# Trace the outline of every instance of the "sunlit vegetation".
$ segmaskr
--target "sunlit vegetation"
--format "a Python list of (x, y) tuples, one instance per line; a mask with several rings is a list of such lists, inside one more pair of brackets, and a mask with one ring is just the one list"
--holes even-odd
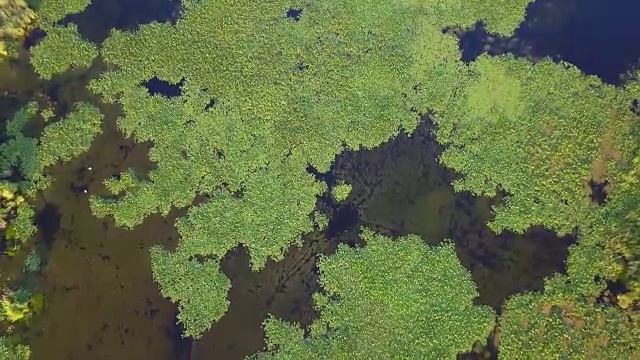
[(80, 38), (76, 24), (70, 24), (66, 26), (56, 26), (48, 28), (46, 37), (35, 46), (31, 51), (30, 62), (39, 76), (46, 80), (50, 79), (55, 75), (63, 72), (71, 68), (88, 68), (98, 53), (96, 45), (84, 40)]
[[(465, 176), (454, 183), (455, 189), (493, 196), (499, 190), (507, 193), (504, 204), (495, 208), (495, 215), (489, 226), (497, 232), (507, 229), (522, 232), (534, 225), (542, 225), (564, 235), (577, 229), (579, 243), (570, 248), (567, 276), (556, 276), (548, 281), (543, 294), (516, 295), (507, 302), (501, 322), (501, 359), (545, 358), (626, 358), (640, 349), (630, 347), (632, 334), (637, 333), (637, 327), (620, 308), (594, 304), (595, 299), (606, 286), (605, 280), (613, 280), (634, 269), (616, 262), (616, 253), (624, 243), (632, 259), (630, 241), (615, 240), (615, 236), (628, 234), (633, 225), (628, 215), (637, 211), (636, 180), (631, 178), (636, 140), (637, 116), (628, 109), (638, 94), (634, 85), (622, 89), (602, 84), (597, 78), (585, 76), (572, 66), (543, 61), (535, 65), (509, 56), (494, 58), (483, 56), (471, 65), (473, 76), (466, 91), (460, 96), (457, 108), (438, 120), (438, 140), (448, 145), (440, 160)], [(609, 183), (607, 202), (598, 204), (589, 182)], [(567, 323), (568, 318), (577, 321), (578, 327)], [(607, 321), (597, 321), (601, 316)]]
[(610, 199), (607, 209), (609, 232), (612, 236), (607, 243), (608, 248), (612, 250), (617, 256), (616, 278), (626, 285), (627, 289), (625, 293), (618, 295), (618, 302), (621, 307), (630, 310), (635, 318), (639, 321), (640, 313), (640, 155), (636, 155), (633, 159), (630, 168), (625, 174), (621, 181), (617, 184), (615, 196)]
[[(101, 53), (105, 61), (118, 67), (104, 74), (89, 87), (106, 101), (123, 104), (125, 115), (117, 123), (123, 133), (140, 141), (153, 141), (149, 157), (158, 167), (146, 175), (132, 169), (119, 178), (107, 179), (107, 185), (116, 190), (111, 198), (91, 198), (92, 209), (97, 216), (111, 215), (120, 226), (132, 228), (152, 213), (167, 214), (171, 207), (188, 207), (197, 194), (211, 194), (211, 200), (190, 209), (188, 215), (176, 222), (183, 239), (174, 253), (155, 248), (152, 252), (154, 275), (164, 295), (179, 303), (187, 335), (198, 336), (226, 312), (229, 282), (217, 269), (221, 257), (240, 243), (248, 248), (253, 269), (260, 270), (267, 258), (280, 259), (284, 250), (313, 228), (309, 215), (314, 209), (316, 197), (327, 189), (306, 172), (307, 163), (324, 173), (343, 146), (372, 148), (399, 133), (400, 127), (411, 133), (419, 121), (419, 112), (446, 110), (467, 69), (460, 61), (456, 38), (441, 31), (447, 25), (469, 26), (484, 18), (495, 31), (509, 33), (519, 24), (528, 1), (514, 1), (512, 6), (493, 6), (486, 2), (432, 1), (371, 2), (314, 2), (304, 6), (298, 22), (285, 16), (291, 5), (287, 0), (258, 3), (247, 1), (186, 1), (177, 25), (151, 23), (132, 33), (115, 30), (104, 43)], [(150, 96), (140, 84), (155, 76), (174, 84), (184, 79), (179, 97)], [(215, 106), (207, 106), (215, 98)]]
[[(410, 358), (431, 359), (454, 359), (457, 354), (469, 349), (475, 341), (483, 341), (495, 324), (495, 313), (488, 306), (473, 306), (473, 300), (478, 294), (469, 273), (459, 262), (452, 243), (446, 241), (440, 245), (429, 248), (417, 235), (394, 240), (366, 231), (362, 236), (366, 243), (365, 248), (352, 248), (341, 244), (336, 254), (321, 258), (319, 265), (323, 293), (315, 295), (315, 303), (322, 316), (313, 323), (309, 337), (305, 336), (302, 328), (271, 317), (265, 325), (269, 353), (258, 354), (257, 358), (300, 359), (406, 359)], [(388, 258), (393, 253), (393, 262)]]
[(350, 184), (337, 184), (332, 190), (332, 195), (335, 200), (339, 202), (344, 201), (348, 196), (352, 189)]
[(78, 13), (82, 11), (90, 4), (91, 0), (41, 0), (39, 7), (38, 5), (37, 15), (40, 21), (40, 26), (43, 26), (47, 30), (68, 15)]

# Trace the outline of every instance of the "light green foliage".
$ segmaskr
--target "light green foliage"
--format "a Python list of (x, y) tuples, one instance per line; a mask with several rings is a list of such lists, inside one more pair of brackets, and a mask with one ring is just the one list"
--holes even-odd
[(332, 195), (335, 200), (339, 202), (341, 202), (345, 200), (351, 192), (352, 188), (350, 184), (337, 184), (332, 190)]
[(447, 241), (438, 246), (428, 247), (415, 235), (395, 240), (366, 231), (362, 234), (367, 246), (363, 248), (352, 248), (340, 244), (337, 253), (320, 259), (321, 284), (327, 295), (316, 294), (315, 300), (321, 316), (312, 324), (310, 337), (304, 339), (302, 329), (273, 318), (267, 320), (265, 326), (269, 353), (258, 354), (258, 358), (309, 359), (454, 359), (457, 353), (468, 351), (475, 341), (483, 341), (495, 324), (495, 313), (487, 306), (473, 306), (473, 300), (478, 294), (469, 273), (459, 262), (453, 244)]
[(628, 108), (632, 95), (621, 89), (602, 84), (597, 78), (584, 76), (574, 67), (564, 64), (555, 64), (548, 60), (535, 64), (508, 56), (493, 58), (483, 56), (471, 65), (471, 79), (466, 90), (460, 93), (457, 106), (437, 117), (439, 141), (448, 146), (441, 159), (444, 164), (465, 176), (454, 184), (456, 190), (468, 190), (478, 194), (493, 196), (499, 188), (509, 193), (505, 204), (495, 209), (495, 218), (489, 225), (497, 232), (507, 229), (522, 232), (533, 225), (542, 225), (565, 235), (578, 225), (589, 225), (589, 215), (597, 207), (590, 203), (585, 184), (590, 178), (594, 161), (602, 159), (605, 179), (616, 179), (620, 173), (615, 161), (606, 156), (602, 148), (604, 140), (608, 138), (622, 158), (629, 154), (632, 142), (628, 135), (629, 125), (633, 120)]
[(30, 357), (30, 351), (29, 347), (21, 344), (16, 344), (13, 340), (8, 337), (4, 336), (0, 336), (0, 359), (5, 360), (28, 360)]
[(43, 26), (48, 30), (54, 24), (68, 15), (81, 12), (91, 3), (91, 0), (42, 0), (38, 7), (37, 15), (40, 20), (42, 26)]
[(62, 73), (69, 69), (82, 67), (89, 68), (93, 60), (98, 54), (97, 47), (92, 43), (81, 39), (77, 29), (77, 25), (72, 23), (66, 26), (56, 26), (48, 29), (46, 37), (35, 46), (31, 50), (30, 62), (40, 77), (46, 80), (50, 80), (54, 75)]
[(505, 303), (504, 311), (499, 323), (500, 344), (499, 349), (499, 359), (509, 360), (546, 359), (632, 359), (631, 354), (640, 355), (637, 339), (632, 336), (633, 325), (622, 310), (616, 307), (589, 303), (582, 296), (574, 297), (561, 294), (546, 295), (530, 293), (516, 295)]
[(55, 113), (54, 112), (51, 108), (47, 108), (40, 111), (40, 114), (44, 121), (47, 122), (54, 117)]
[[(125, 176), (125, 181), (107, 180), (114, 197), (90, 199), (93, 212), (98, 216), (112, 215), (118, 225), (131, 229), (152, 213), (167, 214), (172, 207), (188, 207), (197, 194), (210, 195), (210, 200), (192, 209), (177, 224), (183, 239), (173, 255), (156, 248), (154, 259), (173, 266), (195, 255), (211, 256), (217, 261), (228, 251), (243, 243), (249, 250), (253, 269), (260, 269), (267, 258), (281, 259), (283, 250), (299, 240), (299, 235), (314, 228), (310, 216), (315, 204), (315, 197), (327, 189), (304, 171), (308, 164), (324, 172), (344, 145), (353, 148), (376, 146), (398, 133), (401, 127), (410, 133), (420, 120), (416, 112), (445, 111), (454, 97), (467, 68), (461, 61), (456, 37), (443, 34), (443, 26), (460, 24), (471, 25), (481, 17), (504, 32), (513, 30), (523, 17), (525, 0), (515, 0), (492, 9), (487, 3), (437, 0), (367, 1), (312, 1), (304, 4), (283, 0), (258, 3), (246, 0), (186, 0), (177, 25), (153, 23), (141, 26), (135, 33), (114, 30), (100, 50), (105, 61), (117, 67), (91, 83), (91, 89), (109, 102), (122, 104), (125, 116), (118, 120), (118, 127), (125, 135), (154, 144), (148, 156), (158, 167), (144, 176)], [(192, 286), (208, 280), (211, 293), (175, 286), (169, 272), (153, 271), (163, 293), (180, 302), (187, 333), (195, 336), (204, 329), (203, 321), (217, 320), (226, 304), (227, 283), (218, 276), (189, 280)], [(184, 79), (179, 97), (150, 96), (140, 84), (154, 76), (174, 84)], [(287, 9), (303, 7), (300, 22), (285, 18)], [(204, 109), (213, 97), (216, 106)], [(199, 307), (207, 301), (216, 303)]]
[(102, 114), (98, 108), (88, 103), (81, 102), (76, 105), (76, 109), (65, 118), (53, 124), (46, 126), (40, 140), (40, 145), (37, 151), (37, 156), (42, 167), (50, 166), (62, 162), (66, 162), (82, 154), (88, 150), (95, 137), (101, 132)]

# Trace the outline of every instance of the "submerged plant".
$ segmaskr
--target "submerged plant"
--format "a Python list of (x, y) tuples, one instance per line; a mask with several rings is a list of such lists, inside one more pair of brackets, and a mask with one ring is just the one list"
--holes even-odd
[(32, 250), (27, 256), (24, 263), (24, 271), (27, 272), (35, 272), (39, 271), (42, 264), (42, 260), (40, 256), (36, 251), (37, 250)]

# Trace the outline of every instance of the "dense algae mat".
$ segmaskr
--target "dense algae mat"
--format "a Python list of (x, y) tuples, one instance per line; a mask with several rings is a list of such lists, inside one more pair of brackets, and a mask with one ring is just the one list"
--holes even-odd
[[(464, 176), (455, 183), (456, 189), (492, 196), (499, 189), (509, 194), (504, 206), (496, 207), (491, 229), (521, 232), (534, 225), (546, 226), (562, 235), (579, 228), (580, 241), (570, 251), (567, 275), (553, 276), (546, 285), (546, 293), (517, 296), (506, 305), (507, 313), (501, 320), (504, 358), (524, 358), (522, 345), (531, 341), (526, 330), (537, 331), (508, 311), (536, 314), (555, 325), (555, 336), (536, 340), (541, 353), (548, 351), (575, 356), (585, 353), (598, 357), (626, 356), (633, 351), (625, 330), (616, 342), (593, 342), (596, 331), (573, 334), (569, 345), (561, 337), (575, 327), (562, 321), (567, 302), (589, 319), (584, 327), (605, 323), (618, 330), (630, 326), (621, 311), (587, 303), (584, 297), (596, 295), (617, 272), (608, 265), (612, 255), (601, 248), (607, 234), (621, 231), (605, 219), (625, 207), (622, 195), (613, 193), (606, 208), (597, 208), (586, 199), (584, 183), (597, 163), (612, 183), (621, 182), (635, 150), (629, 126), (635, 120), (627, 108), (639, 91), (636, 82), (621, 90), (605, 85), (567, 65), (544, 61), (536, 65), (509, 57), (481, 57), (468, 66), (460, 61), (457, 39), (442, 30), (452, 26), (467, 27), (482, 19), (490, 32), (507, 35), (520, 23), (528, 1), (494, 4), (482, 2), (422, 1), (293, 4), (282, 0), (256, 5), (247, 1), (184, 1), (182, 15), (175, 25), (152, 23), (132, 32), (114, 31), (99, 50), (110, 69), (89, 87), (107, 102), (122, 104), (124, 115), (118, 121), (119, 130), (138, 141), (154, 143), (148, 154), (157, 167), (148, 173), (133, 168), (105, 182), (113, 197), (91, 197), (92, 211), (99, 217), (112, 216), (120, 227), (133, 228), (151, 214), (167, 214), (172, 207), (188, 207), (199, 194), (208, 198), (176, 222), (182, 241), (172, 252), (156, 246), (151, 252), (153, 273), (163, 295), (179, 303), (181, 320), (188, 335), (198, 337), (227, 311), (230, 282), (220, 270), (221, 258), (240, 243), (247, 248), (254, 271), (262, 268), (268, 258), (279, 259), (291, 244), (300, 242), (300, 235), (323, 227), (327, 221), (315, 210), (316, 200), (327, 188), (306, 171), (309, 165), (326, 172), (337, 153), (344, 149), (373, 148), (401, 131), (413, 132), (421, 114), (433, 114), (439, 141), (448, 146), (440, 160)], [(419, 247), (415, 236), (396, 242), (368, 234), (365, 249), (340, 248), (337, 254), (320, 263), (321, 281), (329, 295), (316, 297), (321, 314), (306, 341), (301, 330), (273, 320), (266, 325), (270, 348), (279, 343), (283, 356), (372, 355), (385, 356), (384, 338), (405, 327), (404, 316), (428, 307), (444, 328), (465, 329), (453, 334), (432, 331), (432, 319), (423, 319), (410, 344), (399, 344), (393, 356), (418, 352), (422, 356), (446, 357), (469, 348), (473, 341), (483, 339), (494, 325), (495, 314), (470, 302), (477, 292), (449, 245)], [(33, 48), (32, 65), (45, 79), (70, 67), (89, 65), (95, 49), (79, 39), (74, 26), (50, 25), (63, 16), (55, 11), (47, 30), (52, 35)], [(395, 278), (406, 272), (417, 274), (426, 287), (456, 282), (456, 293), (417, 295), (421, 290), (407, 284), (398, 300), (388, 296)], [(180, 97), (150, 96), (143, 84), (153, 78), (182, 85)], [(352, 274), (364, 277), (361, 282), (337, 284), (331, 266), (355, 267)], [(371, 309), (382, 306), (391, 311), (383, 324), (364, 321)], [(390, 262), (388, 272), (378, 273), (386, 253), (406, 254), (407, 262)], [(368, 333), (377, 346), (360, 348), (353, 334)], [(617, 157), (603, 154), (601, 138), (615, 144)], [(298, 20), (285, 16), (291, 8), (303, 8)], [(78, 50), (72, 57), (59, 50), (62, 44)], [(411, 265), (440, 264), (415, 273)], [(464, 305), (474, 309), (474, 319), (463, 316)], [(55, 9), (55, 0), (44, 1), (44, 9)], [(449, 299), (440, 305), (433, 295)], [(546, 304), (561, 310), (546, 312)], [(348, 321), (351, 315), (363, 321)]]

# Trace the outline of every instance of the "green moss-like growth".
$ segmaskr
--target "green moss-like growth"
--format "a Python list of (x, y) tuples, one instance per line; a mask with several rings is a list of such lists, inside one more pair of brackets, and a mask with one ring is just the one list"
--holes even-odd
[(319, 265), (322, 286), (326, 294), (316, 294), (315, 301), (321, 315), (311, 326), (311, 335), (305, 338), (302, 329), (273, 318), (267, 320), (265, 327), (270, 353), (260, 354), (257, 358), (302, 359), (454, 359), (458, 353), (469, 350), (476, 341), (484, 340), (495, 324), (495, 313), (487, 306), (473, 306), (473, 300), (478, 294), (468, 271), (460, 263), (451, 242), (428, 248), (417, 235), (394, 240), (366, 231), (362, 234), (367, 247), (354, 249), (341, 244), (336, 254), (321, 258)]
[(62, 73), (71, 68), (86, 68), (90, 67), (93, 60), (98, 54), (97, 47), (92, 43), (81, 39), (75, 24), (72, 23), (66, 26), (55, 26), (47, 29), (47, 36), (35, 46), (31, 50), (30, 62), (40, 77), (46, 80), (51, 79), (54, 75)]
[[(154, 275), (163, 293), (181, 304), (181, 319), (190, 335), (196, 336), (206, 329), (205, 323), (217, 320), (226, 306), (227, 281), (211, 268), (224, 254), (241, 243), (249, 249), (253, 269), (260, 269), (268, 257), (279, 259), (288, 246), (299, 241), (299, 235), (314, 228), (310, 217), (317, 195), (327, 190), (306, 172), (308, 163), (325, 172), (342, 146), (371, 148), (397, 134), (401, 127), (411, 133), (420, 119), (416, 112), (446, 111), (468, 71), (461, 61), (456, 38), (441, 31), (447, 26), (469, 26), (484, 19), (490, 28), (508, 34), (521, 22), (528, 0), (470, 3), (456, 0), (354, 1), (314, 1), (305, 4), (299, 22), (286, 17), (287, 10), (298, 5), (282, 0), (261, 3), (245, 0), (186, 0), (177, 25), (149, 23), (133, 33), (114, 30), (101, 49), (104, 60), (117, 68), (91, 83), (91, 89), (108, 102), (123, 104), (125, 116), (118, 121), (119, 130), (138, 141), (152, 141), (150, 157), (158, 166), (146, 176), (134, 177), (112, 187), (119, 192), (110, 198), (93, 197), (90, 203), (96, 216), (112, 215), (118, 225), (129, 228), (141, 223), (146, 216), (154, 213), (167, 214), (172, 207), (188, 207), (198, 193), (210, 195), (211, 200), (193, 208), (177, 224), (183, 239), (174, 253), (154, 248)], [(180, 97), (151, 96), (140, 84), (153, 77), (173, 83), (182, 82)], [(194, 256), (207, 259), (203, 277), (195, 276)], [(176, 280), (176, 272), (169, 271), (169, 266), (193, 275)]]

